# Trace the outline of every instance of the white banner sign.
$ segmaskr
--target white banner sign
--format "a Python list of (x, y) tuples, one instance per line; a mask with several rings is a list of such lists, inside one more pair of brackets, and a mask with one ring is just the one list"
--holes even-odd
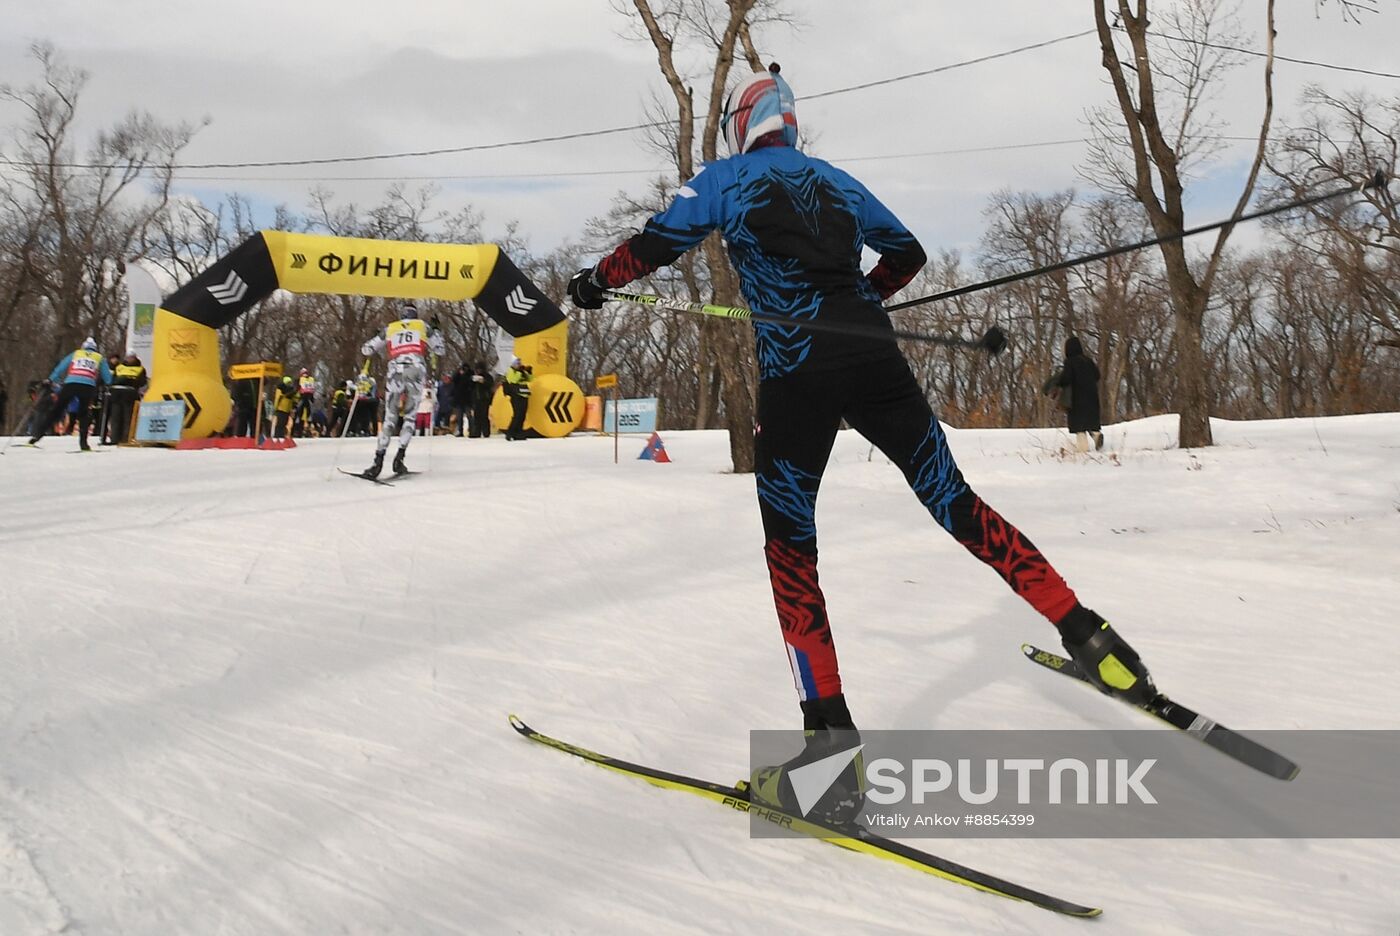
[(502, 329), (498, 329), (495, 341), (495, 348), (497, 359), (491, 370), (498, 376), (502, 376), (509, 367), (512, 360), (515, 356), (514, 344), (515, 338)]
[(163, 298), (160, 289), (151, 274), (133, 262), (127, 264), (124, 279), (128, 294), (128, 326), (126, 342), (126, 352), (136, 354), (146, 369), (149, 377), (155, 377), (157, 366), (153, 353), (154, 315)]

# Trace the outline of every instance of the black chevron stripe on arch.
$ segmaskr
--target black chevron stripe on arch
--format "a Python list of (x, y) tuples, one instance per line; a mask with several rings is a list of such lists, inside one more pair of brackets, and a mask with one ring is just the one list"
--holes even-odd
[(506, 331), (514, 337), (529, 335), (551, 327), (564, 320), (564, 315), (557, 305), (527, 278), (502, 250), (496, 261), (488, 280), (473, 301)]
[(164, 300), (162, 307), (192, 321), (214, 328), (223, 327), (272, 293), (278, 286), (277, 274), (262, 233), (257, 233)]

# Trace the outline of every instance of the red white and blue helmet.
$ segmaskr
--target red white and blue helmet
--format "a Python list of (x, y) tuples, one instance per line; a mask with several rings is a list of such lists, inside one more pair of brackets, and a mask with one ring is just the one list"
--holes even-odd
[(723, 109), (722, 126), (726, 143), (732, 156), (748, 152), (756, 141), (770, 133), (781, 132), (783, 145), (795, 147), (797, 143), (798, 129), (793, 91), (779, 73), (779, 66), (774, 62), (767, 71), (755, 73), (741, 82), (727, 96)]

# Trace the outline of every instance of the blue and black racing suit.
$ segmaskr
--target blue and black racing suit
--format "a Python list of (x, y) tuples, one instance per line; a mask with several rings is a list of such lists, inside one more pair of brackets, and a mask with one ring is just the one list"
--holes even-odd
[[(795, 320), (857, 325), (866, 334), (854, 336), (766, 322), (753, 323), (760, 376), (756, 433), (757, 490), (765, 533), (765, 552), (776, 606), (800, 699), (815, 700), (840, 694), (841, 683), (823, 595), (818, 583), (815, 508), (818, 487), (843, 418), (899, 466), (920, 501), (947, 531), (1052, 622), (1058, 622), (1077, 605), (1076, 597), (1035, 546), (969, 489), (949, 450), (941, 427), (893, 337), (870, 336), (870, 329), (892, 330), (882, 302), (909, 282), (927, 260), (923, 249), (904, 225), (859, 182), (841, 170), (785, 145), (772, 145), (707, 165), (679, 191), (671, 205), (599, 264), (594, 276), (612, 290), (675, 260), (715, 229), (724, 237), (747, 304), (758, 313)], [(862, 273), (861, 258), (865, 245), (881, 254), (870, 273)]]

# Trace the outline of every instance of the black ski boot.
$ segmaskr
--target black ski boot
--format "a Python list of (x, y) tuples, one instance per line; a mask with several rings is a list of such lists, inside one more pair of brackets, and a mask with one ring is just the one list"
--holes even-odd
[(382, 470), (385, 451), (376, 451), (373, 463), (361, 473), (363, 477), (373, 480), (377, 479)]
[(1150, 674), (1137, 653), (1102, 617), (1081, 605), (1077, 606), (1058, 623), (1064, 647), (1092, 684), (1106, 694), (1115, 695), (1132, 704), (1141, 706), (1153, 701), (1157, 693)]
[(405, 464), (405, 452), (404, 448), (400, 448), (396, 454), (392, 464), (392, 470), (395, 475), (402, 475), (410, 473)]
[(860, 736), (851, 718), (842, 693), (827, 698), (803, 701), (805, 748), (800, 754), (780, 765), (755, 769), (749, 785), (750, 802), (773, 806), (791, 814), (834, 826), (848, 825), (856, 819), (864, 805), (864, 762), (860, 751), (848, 757), (835, 780), (827, 784), (819, 767), (809, 778), (800, 775), (795, 789), (792, 775), (806, 766), (825, 759), (846, 755), (860, 744)]

